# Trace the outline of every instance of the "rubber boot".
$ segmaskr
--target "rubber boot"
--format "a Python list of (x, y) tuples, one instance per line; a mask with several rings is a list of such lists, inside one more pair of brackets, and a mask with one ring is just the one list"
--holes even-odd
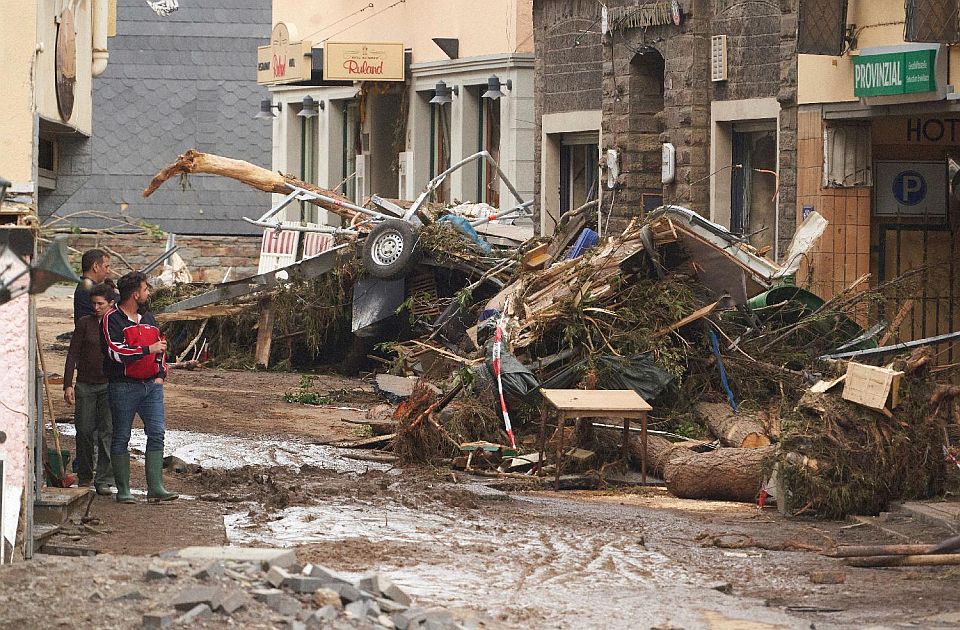
[(147, 451), (145, 455), (145, 470), (148, 489), (147, 497), (149, 501), (166, 501), (173, 500), (178, 498), (178, 494), (168, 492), (163, 485), (162, 472), (163, 474), (163, 451), (158, 450), (156, 451)]
[(111, 458), (111, 464), (115, 479), (116, 486), (118, 490), (116, 497), (116, 501), (122, 503), (137, 503), (130, 491), (130, 457), (129, 452), (120, 455), (113, 455)]

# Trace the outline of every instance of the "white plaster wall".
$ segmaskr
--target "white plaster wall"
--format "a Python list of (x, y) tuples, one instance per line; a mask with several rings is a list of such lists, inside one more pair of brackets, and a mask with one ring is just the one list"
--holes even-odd
[(6, 441), (0, 445), (0, 457), (3, 461), (5, 473), (3, 503), (3, 536), (10, 545), (14, 545), (18, 525), (22, 494), (28, 486), (29, 384), (31, 380), (29, 373), (30, 360), (29, 327), (30, 297), (24, 295), (0, 306), (0, 366), (3, 366), (0, 381), (0, 429), (6, 433)]

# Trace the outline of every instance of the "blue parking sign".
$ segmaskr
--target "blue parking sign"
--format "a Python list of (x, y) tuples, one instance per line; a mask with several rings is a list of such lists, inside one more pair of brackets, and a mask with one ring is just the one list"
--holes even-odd
[(928, 189), (926, 180), (918, 171), (908, 170), (898, 173), (893, 179), (893, 195), (898, 202), (906, 206), (913, 206), (919, 204), (926, 198)]

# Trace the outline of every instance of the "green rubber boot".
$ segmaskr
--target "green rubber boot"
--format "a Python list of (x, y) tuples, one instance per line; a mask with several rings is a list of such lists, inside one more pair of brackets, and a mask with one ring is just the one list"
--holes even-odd
[(163, 468), (163, 451), (158, 450), (156, 451), (147, 451), (145, 455), (145, 470), (148, 489), (147, 497), (149, 501), (167, 501), (177, 499), (179, 495), (174, 493), (170, 493), (164, 488), (162, 476)]
[(121, 455), (112, 455), (111, 460), (111, 464), (115, 479), (115, 483), (118, 490), (116, 497), (116, 501), (122, 503), (137, 503), (130, 491), (130, 454), (127, 452)]

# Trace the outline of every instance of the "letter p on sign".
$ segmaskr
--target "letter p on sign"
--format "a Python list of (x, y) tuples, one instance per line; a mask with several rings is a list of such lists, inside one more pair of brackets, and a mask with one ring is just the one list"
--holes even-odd
[(915, 171), (905, 171), (900, 173), (894, 178), (893, 187), (893, 191), (894, 196), (899, 203), (908, 206), (916, 205), (923, 201), (927, 193), (927, 184), (925, 178), (919, 173)]

